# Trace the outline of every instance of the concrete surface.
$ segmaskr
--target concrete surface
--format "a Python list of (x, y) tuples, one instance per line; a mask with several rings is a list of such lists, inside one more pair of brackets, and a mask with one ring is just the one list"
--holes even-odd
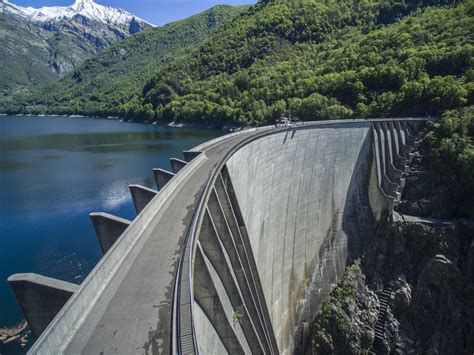
[(172, 173), (176, 174), (185, 167), (188, 163), (185, 161), (180, 159), (174, 158), (170, 158), (170, 162), (172, 170)]
[(139, 185), (129, 185), (129, 187), (134, 205), (137, 214), (140, 214), (143, 210), (153, 199), (158, 193), (158, 191)]
[(175, 176), (175, 174), (160, 168), (156, 169), (153, 169), (153, 172), (158, 190), (159, 190), (163, 189), (168, 182)]
[[(309, 322), (342, 273), (347, 262), (357, 256), (364, 243), (371, 237), (375, 223), (367, 195), (367, 186), (370, 174), (369, 158), (371, 149), (371, 123), (357, 123), (321, 126), (310, 129), (292, 130), (263, 138), (249, 144), (238, 151), (226, 162), (248, 233), (280, 353), (291, 353), (297, 344), (294, 339), (298, 323)], [(363, 236), (357, 233), (364, 230)]]
[(181, 245), (196, 204), (213, 168), (221, 156), (241, 138), (231, 138), (214, 145), (190, 163), (166, 185), (134, 221), (122, 236), (112, 247), (83, 283), (80, 289), (63, 308), (31, 350), (31, 354), (82, 354), (116, 353), (123, 354), (147, 354), (168, 352), (171, 347), (171, 310), (175, 272)]

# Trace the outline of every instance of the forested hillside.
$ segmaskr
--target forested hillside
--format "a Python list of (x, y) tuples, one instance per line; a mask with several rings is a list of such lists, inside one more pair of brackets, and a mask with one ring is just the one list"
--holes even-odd
[(234, 7), (230, 6), (217, 6), (209, 10), (186, 19), (161, 27), (149, 29), (136, 34), (125, 40), (116, 44), (105, 50), (95, 57), (87, 61), (71, 74), (58, 83), (45, 87), (33, 96), (17, 96), (16, 102), (8, 105), (4, 110), (38, 113), (60, 113), (106, 116), (119, 114), (118, 107), (132, 97), (140, 94), (146, 82), (151, 79), (164, 64), (172, 60), (177, 56), (182, 56), (190, 47), (200, 43), (218, 26), (227, 20), (236, 16), (247, 8), (247, 6)]
[[(94, 65), (105, 65), (90, 61), (59, 89), (69, 95), (56, 94), (36, 105), (35, 111), (49, 113), (94, 113), (94, 101), (102, 102), (99, 114), (110, 114), (143, 121), (175, 121), (192, 122), (219, 126), (230, 123), (245, 125), (263, 124), (288, 114), (304, 120), (370, 117), (441, 115), (444, 111), (472, 104), (474, 99), (474, 1), (460, 2), (449, 0), (411, 0), (399, 2), (380, 0), (328, 0), (277, 0), (260, 2), (241, 15), (223, 25), (201, 44), (191, 51), (184, 51), (167, 58), (165, 65), (154, 64), (146, 71), (158, 70), (153, 77), (129, 75), (127, 67), (115, 72), (106, 72), (106, 78), (112, 82), (98, 99), (92, 85), (85, 95), (75, 89), (76, 85), (84, 87), (84, 77), (90, 73), (90, 78), (96, 77), (99, 71)], [(131, 92), (133, 97), (122, 93)]]
[(158, 119), (192, 121), (206, 120), (252, 124), (273, 121), (285, 112), (305, 120), (337, 118), (440, 115), (443, 111), (472, 103), (474, 88), (474, 35), (473, 2), (454, 4), (449, 1), (422, 1), (402, 3), (390, 2), (333, 1), (293, 0), (261, 3), (207, 40), (196, 52), (184, 59), (174, 61), (146, 86), (142, 96), (135, 102), (123, 106), (124, 113), (130, 116), (154, 116)]

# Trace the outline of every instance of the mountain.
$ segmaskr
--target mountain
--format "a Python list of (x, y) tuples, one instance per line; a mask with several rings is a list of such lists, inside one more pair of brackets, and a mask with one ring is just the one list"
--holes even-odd
[(21, 111), (65, 113), (71, 113), (89, 115), (119, 115), (118, 107), (126, 103), (130, 98), (141, 94), (144, 84), (153, 77), (158, 69), (176, 57), (180, 57), (207, 38), (218, 26), (237, 16), (249, 7), (245, 6), (236, 7), (221, 5), (185, 19), (160, 27), (147, 29), (111, 46), (92, 58), (87, 60), (75, 70), (60, 81), (38, 91), (33, 97), (29, 96), (21, 101), (29, 103), (27, 107), (22, 107)]
[[(193, 46), (169, 55), (157, 65), (147, 67), (151, 76), (143, 76), (139, 82), (130, 77), (121, 82), (127, 71), (114, 72), (111, 82), (120, 82), (120, 86), (110, 86), (98, 96), (94, 94), (94, 85), (90, 86), (90, 93), (75, 90), (82, 87), (83, 78), (92, 78), (99, 72), (93, 61), (76, 72), (66, 91), (62, 85), (52, 89), (50, 94), (42, 93), (27, 104), (9, 105), (10, 112), (58, 113), (112, 115), (140, 121), (191, 122), (203, 125), (221, 126), (229, 124), (244, 125), (259, 125), (273, 122), (283, 115), (295, 116), (303, 120), (315, 120), (349, 118), (440, 115), (447, 110), (474, 104), (474, 1), (440, 0), (410, 0), (399, 2), (379, 0), (262, 0), (233, 19), (225, 22), (207, 38)], [(114, 96), (113, 91), (121, 91), (128, 81), (131, 95)], [(102, 64), (117, 61), (112, 53)]]
[(76, 0), (72, 5), (64, 7), (43, 7), (38, 9), (18, 6), (5, 0), (0, 0), (0, 91), (6, 98), (17, 92), (27, 92), (40, 83), (51, 83), (78, 67), (85, 59), (95, 55), (105, 48), (132, 35), (146, 28), (153, 27), (149, 23), (123, 10), (97, 4), (90, 0)]
[(42, 23), (61, 22), (65, 20), (69, 21), (88, 22), (92, 21), (119, 28), (126, 34), (132, 34), (147, 26), (154, 26), (131, 14), (124, 10), (98, 4), (91, 0), (76, 0), (72, 5), (64, 7), (58, 6), (37, 8), (17, 6), (5, 0), (3, 0), (4, 11), (24, 18), (33, 23)]

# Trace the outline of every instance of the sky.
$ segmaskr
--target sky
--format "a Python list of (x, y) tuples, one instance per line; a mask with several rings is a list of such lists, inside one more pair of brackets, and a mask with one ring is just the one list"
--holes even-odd
[[(124, 9), (149, 22), (156, 25), (163, 25), (170, 22), (182, 19), (205, 10), (215, 5), (220, 4), (238, 5), (249, 4), (254, 4), (258, 0), (95, 0), (96, 3)], [(44, 6), (64, 6), (72, 4), (75, 0), (8, 0), (12, 3), (23, 6), (29, 6), (37, 8)]]

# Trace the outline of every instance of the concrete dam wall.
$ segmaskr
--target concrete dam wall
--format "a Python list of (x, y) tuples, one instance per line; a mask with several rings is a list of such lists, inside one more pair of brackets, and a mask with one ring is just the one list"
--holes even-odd
[(279, 133), (255, 141), (236, 152), (227, 162), (227, 166), (247, 230), (278, 346), (281, 352), (288, 352), (295, 347), (294, 336), (296, 325), (309, 322), (344, 270), (348, 260), (358, 256), (364, 242), (372, 236), (375, 221), (368, 197), (371, 162), (371, 123), (322, 126), (316, 129), (305, 129)]
[[(30, 353), (34, 354), (67, 353), (102, 353), (242, 354), (290, 354), (301, 350), (309, 323), (338, 281), (348, 263), (359, 256), (374, 234), (377, 222), (384, 213), (390, 214), (399, 199), (411, 150), (416, 143), (415, 134), (423, 119), (379, 120), (332, 121), (287, 127), (268, 127), (243, 131), (215, 139), (184, 153), (185, 160), (171, 159), (172, 172), (154, 168), (158, 191), (135, 185), (129, 186), (138, 215), (132, 222), (102, 213), (90, 214), (105, 256), (79, 287), (29, 274), (13, 275), (10, 282), (24, 311), (38, 338)], [(51, 308), (44, 295), (55, 302)]]

